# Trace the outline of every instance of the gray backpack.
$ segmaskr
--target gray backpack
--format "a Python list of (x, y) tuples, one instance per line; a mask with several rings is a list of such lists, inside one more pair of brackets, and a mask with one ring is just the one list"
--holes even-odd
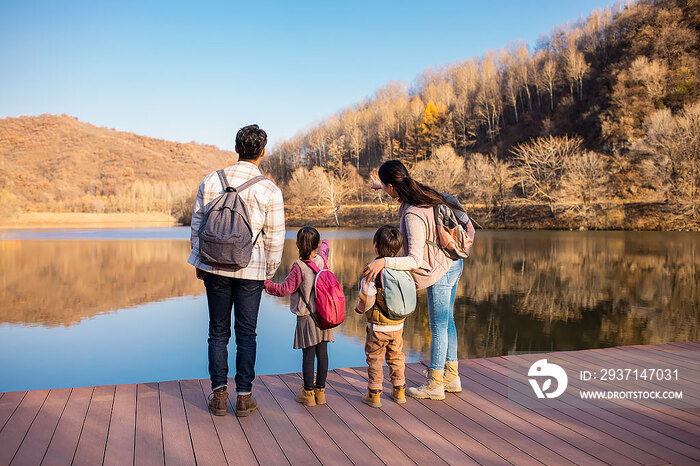
[(388, 318), (394, 320), (402, 319), (414, 312), (417, 303), (415, 282), (411, 276), (407, 271), (396, 270), (383, 268), (379, 276), (380, 280), (379, 284), (383, 291), (384, 307), (380, 306), (380, 311)]
[(235, 188), (230, 186), (223, 170), (218, 170), (217, 172), (225, 192), (211, 203), (205, 214), (198, 233), (200, 258), (204, 264), (218, 268), (235, 271), (247, 267), (251, 259), (253, 248), (262, 230), (253, 238), (253, 234), (246, 205), (237, 194), (256, 183), (267, 178), (261, 175), (247, 181)]

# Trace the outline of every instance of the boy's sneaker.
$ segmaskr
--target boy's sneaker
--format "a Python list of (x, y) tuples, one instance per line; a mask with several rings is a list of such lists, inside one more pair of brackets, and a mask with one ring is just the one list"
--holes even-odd
[(393, 389), (391, 397), (394, 402), (401, 404), (406, 403), (405, 390), (406, 386), (405, 384), (399, 387), (394, 386)]
[(443, 383), (445, 392), (456, 393), (461, 392), (462, 390), (458, 367), (458, 362), (446, 362), (445, 369), (445, 374)]
[(377, 407), (377, 408), (381, 407), (380, 394), (381, 396), (381, 390), (368, 390), (367, 394), (362, 397), (362, 401), (366, 404), (373, 407)]
[(407, 393), (410, 396), (414, 398), (423, 399), (444, 400), (445, 396), (444, 393), (443, 378), (444, 370), (439, 370), (429, 369), (428, 373), (429, 377), (424, 384), (418, 387), (412, 387), (408, 388)]
[(315, 401), (317, 405), (321, 405), (326, 404), (325, 392), (325, 388), (321, 388), (317, 387), (314, 389)]
[(304, 405), (309, 407), (316, 406), (316, 402), (315, 397), (314, 390), (307, 390), (303, 388), (296, 396), (296, 401)]

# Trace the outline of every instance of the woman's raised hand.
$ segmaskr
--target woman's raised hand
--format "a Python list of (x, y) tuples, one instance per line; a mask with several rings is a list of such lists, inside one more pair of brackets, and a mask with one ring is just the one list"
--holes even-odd
[(385, 258), (378, 258), (369, 263), (363, 270), (363, 276), (368, 278), (369, 283), (373, 283), (377, 276), (385, 266)]
[(371, 175), (370, 174), (371, 184), (371, 189), (377, 190), (382, 188), (382, 186), (381, 181), (377, 180)]

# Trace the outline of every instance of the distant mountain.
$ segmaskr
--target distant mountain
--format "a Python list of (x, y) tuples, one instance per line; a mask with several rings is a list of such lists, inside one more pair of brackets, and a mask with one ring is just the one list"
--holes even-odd
[(0, 200), (5, 214), (9, 211), (141, 212), (148, 211), (168, 211), (179, 202), (196, 192), (197, 184), (206, 173), (236, 161), (237, 156), (234, 152), (220, 150), (214, 146), (166, 141), (92, 125), (66, 115), (46, 115), (0, 119)]

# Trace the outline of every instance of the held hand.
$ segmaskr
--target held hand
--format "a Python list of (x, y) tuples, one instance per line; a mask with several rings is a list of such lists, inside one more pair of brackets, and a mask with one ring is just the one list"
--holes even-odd
[(382, 186), (381, 181), (374, 179), (375, 178), (371, 175), (370, 174), (371, 184), (371, 189), (378, 190), (382, 188)]
[(200, 280), (203, 280), (206, 274), (206, 272), (198, 268), (196, 268), (196, 278)]
[(377, 276), (385, 265), (385, 258), (380, 258), (374, 260), (365, 267), (363, 271), (363, 276), (368, 277), (369, 283), (374, 282)]

